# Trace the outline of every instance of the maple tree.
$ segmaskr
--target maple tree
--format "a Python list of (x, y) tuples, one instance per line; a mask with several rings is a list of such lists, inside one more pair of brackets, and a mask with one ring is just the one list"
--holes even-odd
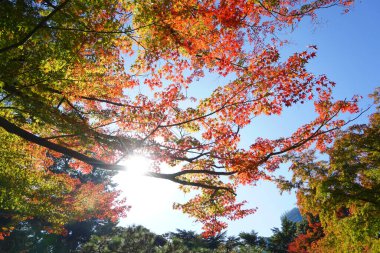
[[(73, 158), (71, 165), (84, 173), (95, 167), (111, 170), (125, 170), (117, 162), (134, 152), (144, 153), (155, 161), (155, 167), (148, 175), (179, 183), (184, 191), (195, 189), (199, 190), (197, 195), (185, 204), (175, 206), (204, 224), (205, 236), (216, 233), (227, 226), (220, 218), (237, 219), (253, 213), (254, 209), (244, 209), (244, 202), (236, 202), (235, 190), (239, 185), (254, 184), (260, 179), (270, 179), (266, 172), (273, 172), (284, 159), (283, 155), (290, 151), (298, 152), (314, 144), (322, 150), (331, 142), (336, 130), (346, 123), (336, 117), (343, 112), (357, 112), (356, 99), (349, 101), (334, 101), (331, 95), (332, 82), (325, 76), (316, 76), (306, 70), (306, 63), (315, 56), (315, 47), (292, 55), (287, 59), (281, 60), (278, 48), (283, 42), (276, 38), (276, 31), (294, 26), (305, 17), (316, 18), (316, 10), (336, 5), (349, 6), (352, 0), (295, 0), (283, 1), (263, 0), (183, 1), (175, 0), (155, 1), (92, 1), (79, 0), (39, 1), (5, 1), (0, 7), (1, 16), (0, 53), (0, 125), (4, 136), (17, 135), (20, 139), (10, 141), (9, 145), (24, 147), (22, 151), (35, 157), (27, 173), (44, 176), (42, 160), (47, 162), (46, 149), (58, 157), (63, 154)], [(313, 100), (317, 114), (316, 119), (301, 127), (290, 136), (273, 140), (258, 138), (247, 148), (239, 148), (240, 129), (254, 123), (253, 118), (262, 115), (279, 115), (285, 107)], [(199, 99), (187, 96), (187, 92), (195, 80), (203, 78), (208, 72), (227, 78), (208, 97)], [(163, 162), (171, 165), (182, 164), (182, 170), (171, 173), (160, 173), (160, 166)], [(98, 186), (85, 185), (80, 188), (85, 192), (99, 192)]]
[[(337, 251), (358, 252), (375, 252), (380, 250), (379, 238), (380, 224), (380, 176), (379, 172), (380, 160), (379, 152), (380, 142), (380, 115), (379, 106), (371, 116), (368, 124), (354, 125), (339, 133), (333, 146), (326, 151), (330, 161), (316, 161), (314, 152), (310, 151), (293, 158), (292, 170), (294, 174), (291, 182), (281, 178), (278, 181), (282, 190), (296, 189), (297, 193), (298, 205), (303, 213), (310, 213), (319, 217), (320, 221), (310, 223), (310, 231), (296, 239), (292, 247), (296, 247), (295, 253), (301, 245), (305, 252), (333, 252)], [(380, 99), (378, 89), (373, 95), (377, 104)]]

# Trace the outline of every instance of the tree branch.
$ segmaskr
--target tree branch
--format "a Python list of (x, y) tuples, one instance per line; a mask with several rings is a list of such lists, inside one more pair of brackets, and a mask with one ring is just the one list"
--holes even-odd
[[(143, 107), (139, 106), (136, 106), (112, 101), (100, 98), (98, 98), (91, 96), (78, 96), (79, 98), (91, 101), (101, 102), (114, 105), (117, 106), (123, 107), (138, 108), (138, 109)], [(47, 89), (53, 93), (57, 94), (64, 95), (64, 93), (58, 90), (51, 88)]]
[(41, 28), (43, 27), (46, 22), (50, 19), (58, 12), (64, 8), (65, 6), (70, 0), (66, 0), (60, 5), (54, 8), (54, 10), (48, 15), (43, 18), (30, 32), (26, 34), (24, 38), (13, 44), (0, 49), (0, 53), (3, 53), (14, 48), (16, 48), (22, 45), (30, 39), (33, 35), (35, 33)]
[(46, 28), (54, 30), (72, 31), (75, 32), (88, 33), (105, 34), (127, 34), (132, 32), (132, 30), (127, 30), (121, 31), (123, 30), (117, 31), (119, 30), (114, 31), (112, 30), (108, 31), (102, 30), (104, 31), (90, 30), (83, 29), (77, 28), (60, 27), (50, 26), (45, 26), (42, 28)]
[(184, 175), (189, 174), (205, 174), (221, 176), (229, 176), (237, 173), (237, 171), (225, 172), (212, 171), (206, 170), (185, 170), (175, 173), (171, 174), (175, 176), (175, 177)]
[(296, 143), (289, 147), (282, 150), (276, 151), (278, 152), (273, 152), (264, 157), (264, 158), (261, 163), (268, 161), (271, 157), (285, 153), (289, 151), (297, 148), (301, 146), (315, 138), (319, 136), (339, 129), (342, 127), (347, 125), (352, 122), (358, 118), (371, 108), (371, 106), (360, 112), (355, 118), (351, 119), (346, 122), (340, 127), (335, 127), (324, 131), (320, 131), (322, 128), (324, 126), (330, 121), (337, 116), (341, 109), (338, 109), (329, 119), (325, 119), (319, 127), (308, 137)]
[[(103, 169), (117, 171), (125, 171), (126, 168), (124, 166), (115, 164), (108, 164), (102, 161), (88, 156), (71, 149), (49, 141), (43, 138), (37, 136), (19, 127), (0, 116), (0, 126), (5, 130), (10, 133), (18, 136), (25, 140), (29, 141), (38, 145), (73, 158), (79, 160), (92, 166), (97, 167)], [(231, 175), (236, 172), (218, 172), (203, 170), (190, 170), (188, 171), (183, 171), (171, 174), (166, 174), (153, 172), (149, 172), (145, 175), (157, 178), (166, 179), (183, 185), (194, 186), (208, 189), (221, 190), (225, 190), (234, 194), (235, 194), (231, 188), (220, 186), (210, 185), (202, 183), (194, 182), (190, 182), (176, 178), (187, 173), (199, 173), (215, 175)]]
[[(170, 174), (166, 174), (153, 172), (149, 172), (145, 175), (157, 178), (169, 180), (176, 183), (183, 185), (198, 187), (208, 189), (219, 190), (223, 190), (231, 193), (235, 195), (237, 195), (236, 194), (233, 189), (228, 187), (222, 186), (211, 185), (203, 183), (197, 182), (193, 182), (182, 180), (177, 178), (177, 173)], [(204, 171), (202, 172), (206, 172), (208, 171)]]
[(124, 166), (112, 164), (108, 164), (100, 160), (87, 156), (72, 149), (64, 147), (58, 144), (49, 141), (43, 138), (37, 136), (19, 127), (0, 116), (0, 127), (4, 128), (8, 132), (16, 135), (20, 137), (25, 140), (29, 141), (38, 145), (79, 160), (92, 166), (108, 170), (112, 170), (121, 171), (125, 170)]
[(236, 102), (231, 104), (228, 104), (236, 95), (244, 90), (249, 87), (245, 87), (245, 88), (241, 90), (233, 96), (231, 97), (217, 109), (213, 111), (203, 115), (180, 122), (169, 124), (159, 126), (162, 127), (169, 127), (178, 126), (189, 123), (195, 121), (202, 120), (200, 119), (206, 118), (221, 111), (222, 110), (236, 105), (250, 103), (258, 101), (270, 95), (270, 93), (267, 93), (260, 97), (253, 99), (245, 101)]

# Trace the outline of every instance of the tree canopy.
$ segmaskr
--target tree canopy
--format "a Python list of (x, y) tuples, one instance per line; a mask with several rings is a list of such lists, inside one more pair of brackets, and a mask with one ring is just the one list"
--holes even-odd
[[(310, 221), (308, 230), (296, 242), (310, 252), (342, 251), (347, 252), (375, 252), (380, 250), (379, 234), (380, 230), (380, 148), (380, 115), (379, 106), (371, 116), (368, 124), (353, 125), (344, 131), (340, 131), (333, 146), (326, 151), (329, 161), (317, 160), (313, 151), (306, 152), (302, 155), (291, 158), (293, 162), (292, 169), (294, 173), (291, 182), (280, 178), (279, 182), (282, 189), (297, 189), (298, 205), (303, 213), (310, 213), (318, 217), (320, 221)], [(379, 102), (379, 94), (378, 89), (373, 95), (375, 102)]]
[[(155, 0), (143, 1), (32, 0), (28, 1), (3, 1), (0, 7), (0, 115), (1, 139), (5, 145), (1, 147), (1, 167), (4, 174), (1, 199), (12, 217), (21, 212), (23, 217), (34, 216), (57, 198), (68, 206), (63, 213), (56, 204), (49, 206), (49, 220), (54, 224), (63, 224), (64, 216), (81, 220), (93, 216), (116, 218), (128, 208), (117, 200), (117, 194), (106, 191), (103, 185), (88, 183), (81, 185), (66, 175), (51, 174), (45, 170), (53, 158), (63, 155), (71, 157), (70, 166), (84, 173), (91, 171), (93, 167), (109, 170), (124, 170), (117, 162), (135, 152), (143, 153), (155, 161), (155, 165), (149, 175), (179, 183), (184, 191), (197, 190), (194, 198), (175, 207), (192, 216), (204, 225), (205, 235), (215, 234), (227, 226), (222, 218), (233, 220), (253, 213), (255, 209), (244, 209), (244, 202), (237, 202), (235, 192), (239, 185), (254, 184), (260, 179), (270, 179), (267, 173), (276, 170), (288, 152), (297, 153), (315, 144), (321, 151), (331, 142), (336, 130), (347, 123), (337, 117), (342, 112), (359, 112), (355, 100), (334, 101), (331, 94), (334, 84), (325, 75), (317, 76), (307, 71), (306, 65), (316, 54), (314, 45), (306, 51), (295, 53), (286, 59), (280, 57), (279, 48), (284, 42), (275, 36), (279, 30), (295, 27), (305, 17), (316, 18), (316, 10), (337, 5), (348, 8), (352, 0), (309, 0), (273, 1), (213, 0), (201, 1)], [(317, 114), (315, 119), (299, 128), (291, 135), (276, 139), (256, 138), (248, 147), (240, 148), (240, 129), (254, 123), (254, 118), (263, 115), (279, 115), (284, 108), (309, 101), (313, 103)], [(225, 77), (208, 96), (200, 98), (188, 96), (188, 91), (195, 81), (210, 73)], [(26, 191), (19, 196), (15, 189), (17, 177), (32, 178), (34, 183), (23, 179)], [(181, 165), (182, 169), (171, 173), (160, 173), (161, 163)], [(114, 211), (99, 213), (95, 207), (100, 206)], [(11, 191), (17, 197), (6, 200)], [(27, 196), (30, 191), (38, 197), (34, 198)], [(18, 205), (17, 199), (23, 199), (23, 204)], [(69, 199), (70, 192), (76, 193)]]

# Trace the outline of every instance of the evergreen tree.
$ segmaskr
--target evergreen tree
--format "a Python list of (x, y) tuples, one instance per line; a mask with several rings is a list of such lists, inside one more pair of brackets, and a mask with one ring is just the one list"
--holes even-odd
[(281, 229), (277, 228), (273, 228), (272, 230), (273, 234), (269, 239), (268, 244), (268, 249), (270, 252), (277, 253), (287, 253), (288, 251), (288, 245), (293, 241), (296, 236), (297, 232), (297, 227), (296, 223), (289, 220), (285, 217), (281, 217)]

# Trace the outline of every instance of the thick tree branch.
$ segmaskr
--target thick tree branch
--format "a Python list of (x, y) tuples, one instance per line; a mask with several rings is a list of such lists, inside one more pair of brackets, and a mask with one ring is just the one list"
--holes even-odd
[[(102, 169), (118, 171), (123, 171), (127, 169), (124, 166), (115, 164), (108, 164), (102, 161), (88, 156), (74, 150), (70, 149), (49, 141), (43, 138), (37, 136), (19, 127), (0, 116), (0, 126), (10, 133), (18, 136), (25, 140), (29, 141), (38, 145), (73, 158), (81, 161), (88, 164)], [(149, 172), (145, 175), (149, 176), (168, 180), (184, 185), (194, 186), (204, 188), (218, 190), (225, 190), (234, 193), (233, 190), (227, 187), (211, 185), (195, 182), (191, 182), (179, 179), (177, 177), (185, 174), (194, 173), (204, 174), (219, 175), (232, 175), (234, 172), (218, 172), (203, 170), (191, 170), (187, 171), (183, 171), (171, 174), (166, 174), (153, 172)]]
[(0, 116), (0, 127), (4, 128), (8, 132), (16, 135), (20, 137), (25, 140), (29, 141), (38, 145), (49, 149), (76, 159), (93, 166), (96, 167), (109, 170), (115, 170), (120, 171), (125, 170), (124, 166), (111, 164), (108, 164), (102, 161), (85, 155), (69, 148), (64, 147), (55, 143), (49, 141), (43, 138), (37, 136), (19, 127)]

